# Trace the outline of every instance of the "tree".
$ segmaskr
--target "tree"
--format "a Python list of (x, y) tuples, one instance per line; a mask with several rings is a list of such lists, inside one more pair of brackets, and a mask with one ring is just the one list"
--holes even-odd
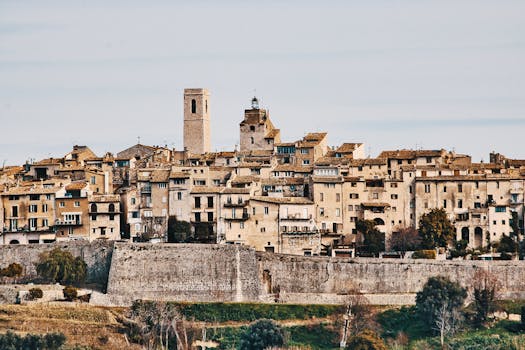
[(511, 237), (504, 234), (503, 234), (498, 245), (498, 252), (505, 253), (514, 253), (518, 249), (518, 245), (516, 241)]
[(455, 229), (453, 225), (450, 221), (445, 210), (442, 208), (438, 209), (434, 208), (427, 213), (422, 215), (419, 221), (419, 234), (422, 240), (422, 244), (425, 249), (433, 249), (437, 247), (447, 247), (455, 235)]
[(382, 339), (374, 332), (369, 330), (366, 330), (351, 338), (350, 341), (346, 347), (346, 349), (351, 350), (388, 350)]
[(378, 256), (381, 251), (382, 253), (385, 249), (385, 234), (377, 229), (374, 221), (370, 220), (363, 220), (359, 219), (356, 223), (356, 228), (358, 232), (362, 234), (363, 240), (363, 245), (360, 250), (367, 253), (373, 254), (374, 256)]
[(71, 286), (66, 286), (63, 290), (63, 294), (64, 298), (68, 301), (72, 301), (76, 299), (78, 294), (78, 292), (76, 288)]
[(21, 276), (23, 272), (23, 268), (20, 264), (16, 263), (10, 263), (7, 268), (2, 268), (0, 271), (0, 276), (14, 278), (12, 277), (17, 277)]
[(357, 290), (351, 289), (349, 292), (349, 296), (345, 303), (346, 308), (345, 321), (343, 325), (342, 338), (345, 344), (350, 334), (356, 336), (366, 330), (376, 330), (379, 328), (377, 323), (375, 320), (375, 315), (372, 308), (369, 303), (368, 299)]
[(421, 321), (429, 327), (429, 330), (437, 331), (443, 337), (456, 329), (455, 325), (459, 324), (460, 310), (467, 296), (467, 291), (457, 283), (450, 281), (448, 278), (441, 276), (430, 277), (421, 291), (416, 294), (416, 308)]
[(409, 227), (405, 228), (401, 228), (398, 232), (393, 232), (389, 239), (389, 245), (391, 250), (401, 252), (402, 256), (405, 256), (406, 251), (418, 250), (421, 244), (421, 238), (417, 230), (413, 227)]
[(168, 243), (175, 243), (186, 242), (188, 238), (191, 234), (191, 226), (190, 222), (177, 220), (176, 216), (170, 216), (168, 220)]
[(476, 312), (475, 319), (476, 325), (483, 325), (487, 320), (488, 314), (494, 311), (496, 306), (495, 304), (501, 285), (497, 275), (488, 271), (483, 269), (479, 269), (475, 273), (472, 279), (472, 283), (474, 300), (474, 305)]
[(54, 283), (77, 285), (84, 283), (87, 272), (87, 266), (83, 259), (79, 257), (75, 257), (70, 253), (57, 248), (55, 248), (50, 252), (42, 254), (36, 267), (38, 275), (47, 280)]
[(274, 346), (281, 346), (284, 342), (284, 335), (281, 327), (271, 320), (265, 319), (261, 319), (251, 324), (245, 332), (241, 334), (240, 341), (240, 350), (262, 350)]

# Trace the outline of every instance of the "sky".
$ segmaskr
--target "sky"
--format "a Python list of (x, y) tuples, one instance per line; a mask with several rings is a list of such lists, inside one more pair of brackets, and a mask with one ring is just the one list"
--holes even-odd
[(281, 129), (282, 142), (300, 139), (308, 132), (328, 132), (328, 144), (336, 146), (344, 142), (364, 142), (367, 155), (375, 157), (383, 150), (408, 149), (445, 149), (472, 155), (474, 161), (488, 161), (490, 151), (500, 152), (510, 158), (525, 158), (525, 1), (497, 0), (351, 0), (341, 1), (279, 0), (164, 1), (72, 0), (0, 0), (0, 163), (21, 164), (28, 160), (64, 156), (75, 144), (87, 145), (100, 156), (107, 152), (116, 153), (138, 142), (182, 149), (183, 88), (208, 88), (211, 94), (210, 104), (213, 151), (232, 150), (239, 141), (239, 123), (255, 94), (263, 108), (268, 109), (274, 125)]

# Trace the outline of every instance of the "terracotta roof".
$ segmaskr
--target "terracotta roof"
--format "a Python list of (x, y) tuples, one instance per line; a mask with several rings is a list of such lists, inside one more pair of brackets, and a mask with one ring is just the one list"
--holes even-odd
[(309, 133), (302, 139), (305, 141), (319, 141), (323, 140), (326, 136), (328, 134), (325, 132), (319, 132), (317, 133)]
[(315, 183), (341, 183), (344, 181), (343, 177), (339, 176), (312, 176), (312, 181)]
[(224, 194), (250, 194), (251, 190), (248, 188), (233, 188), (227, 187), (229, 188), (223, 188), (225, 189), (221, 192)]
[(506, 161), (509, 166), (518, 167), (525, 166), (525, 160), (519, 159), (506, 159)]
[(273, 129), (269, 131), (264, 138), (266, 139), (270, 139), (274, 138), (280, 133), (280, 129)]
[(352, 153), (354, 150), (363, 145), (363, 143), (343, 143), (342, 145), (337, 148), (335, 152), (340, 153)]
[(349, 160), (349, 166), (355, 166), (376, 165), (387, 165), (387, 159), (378, 157), (378, 158), (355, 159), (353, 159)]
[(258, 182), (261, 180), (260, 177), (256, 176), (252, 176), (250, 175), (248, 176), (237, 176), (232, 180), (232, 184), (245, 184), (254, 182)]
[(378, 158), (401, 159), (413, 159), (417, 157), (428, 157), (426, 156), (435, 157), (440, 157), (446, 152), (444, 149), (438, 150), (412, 150), (402, 149), (404, 150), (386, 151), (381, 152)]
[(275, 197), (259, 196), (255, 196), (250, 198), (250, 200), (265, 202), (269, 203), (282, 204), (314, 204), (312, 201), (305, 197)]
[(88, 184), (84, 181), (76, 181), (78, 182), (73, 182), (67, 185), (66, 188), (67, 191), (76, 190), (80, 190), (84, 189), (87, 185)]
[(241, 162), (236, 166), (239, 168), (255, 168), (253, 167), (260, 168), (261, 166), (262, 165), (258, 162)]
[(169, 175), (169, 178), (190, 178), (190, 175), (188, 173), (184, 172), (171, 171)]
[(34, 166), (53, 165), (59, 165), (62, 163), (63, 159), (61, 158), (48, 158), (39, 161), (32, 164)]
[(190, 193), (194, 194), (198, 194), (217, 193), (221, 193), (224, 189), (224, 187), (208, 186), (196, 186), (191, 189)]
[[(519, 175), (502, 174), (480, 174), (476, 175), (472, 174), (467, 175), (446, 176), (420, 177), (416, 177), (415, 180), (418, 181), (495, 181), (514, 180), (518, 180), (522, 179)], [(495, 177), (494, 175), (499, 175)]]
[(35, 186), (13, 187), (10, 188), (6, 191), (1, 194), (4, 195), (19, 195), (40, 194), (53, 194), (61, 190), (61, 187), (42, 188), (39, 184)]
[(120, 196), (118, 195), (109, 194), (107, 195), (92, 195), (88, 197), (88, 201), (91, 202), (119, 202), (120, 200)]
[(275, 146), (280, 147), (295, 147), (295, 142), (289, 142), (285, 143), (276, 143)]

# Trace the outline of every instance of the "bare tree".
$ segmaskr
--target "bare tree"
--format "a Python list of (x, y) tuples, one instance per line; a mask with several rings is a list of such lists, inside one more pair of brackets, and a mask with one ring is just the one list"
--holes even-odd
[(446, 336), (452, 335), (456, 333), (460, 326), (461, 322), (463, 318), (461, 313), (458, 309), (453, 307), (447, 302), (444, 302), (438, 310), (435, 320), (434, 319), (433, 329), (439, 333), (440, 337), (440, 343), (443, 350), (444, 348), (444, 341)]
[(341, 344), (346, 344), (347, 339), (351, 335), (355, 336), (361, 333), (365, 330), (377, 330), (378, 326), (374, 316), (375, 316), (367, 298), (360, 292), (352, 288), (348, 293), (348, 296), (345, 302), (345, 306), (346, 312), (344, 316), (344, 320)]

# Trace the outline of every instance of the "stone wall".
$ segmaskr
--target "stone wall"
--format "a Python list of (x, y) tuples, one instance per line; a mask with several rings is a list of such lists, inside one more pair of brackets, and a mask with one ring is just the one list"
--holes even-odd
[(150, 299), (184, 301), (257, 301), (260, 293), (257, 277), (256, 255), (253, 249), (234, 245), (176, 244), (133, 244), (115, 243), (108, 285), (108, 294), (112, 304), (129, 304), (135, 299)]
[(29, 277), (36, 277), (36, 265), (42, 253), (50, 251), (55, 248), (63, 249), (72, 253), (72, 255), (82, 257), (86, 263), (88, 272), (86, 281), (89, 283), (95, 283), (104, 287), (107, 281), (113, 248), (113, 242), (103, 241), (87, 242), (80, 241), (70, 242), (47, 244), (9, 245), (0, 246), (0, 268), (5, 267), (11, 263), (17, 263), (23, 265), (25, 275)]
[(404, 295), (402, 300), (410, 300), (410, 295), (419, 292), (430, 276), (444, 275), (466, 287), (470, 286), (472, 277), (477, 269), (484, 268), (498, 275), (502, 284), (502, 298), (525, 298), (525, 261), (452, 261), (418, 260), (359, 259), (289, 256), (257, 252), (259, 280), (266, 280), (263, 286), (263, 292), (278, 289), (283, 297), (293, 301), (307, 303), (317, 301), (319, 295), (332, 295), (335, 302), (353, 290), (372, 296), (382, 296), (374, 299), (375, 303), (388, 304), (399, 304), (400, 296)]

